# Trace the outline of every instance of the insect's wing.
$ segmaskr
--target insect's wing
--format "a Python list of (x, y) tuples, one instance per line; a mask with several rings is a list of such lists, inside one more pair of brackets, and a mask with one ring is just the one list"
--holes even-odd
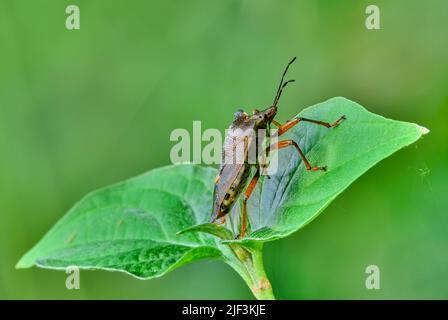
[(214, 195), (213, 212), (211, 222), (212, 222), (219, 217), (220, 207), (226, 194), (229, 190), (234, 182), (242, 172), (246, 165), (248, 150), (253, 139), (253, 131), (250, 130), (252, 124), (250, 123), (243, 128), (231, 126), (224, 142), (222, 162), (219, 172), (218, 178), (215, 184)]
[(220, 208), (226, 194), (229, 190), (233, 183), (240, 173), (243, 168), (244, 164), (222, 164), (219, 174), (219, 177), (214, 187), (214, 194), (213, 213), (211, 221), (213, 222), (218, 216)]

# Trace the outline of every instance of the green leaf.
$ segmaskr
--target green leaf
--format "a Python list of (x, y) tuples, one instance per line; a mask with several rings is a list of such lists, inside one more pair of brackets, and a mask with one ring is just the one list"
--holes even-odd
[(307, 171), (294, 148), (280, 149), (278, 171), (269, 179), (262, 177), (248, 203), (248, 211), (251, 232), (243, 239), (233, 240), (239, 229), (239, 205), (235, 206), (226, 223), (226, 227), (207, 224), (211, 214), (213, 182), (217, 170), (190, 164), (169, 166), (151, 171), (143, 175), (89, 194), (70, 210), (17, 264), (18, 269), (35, 265), (46, 268), (58, 269), (73, 265), (83, 268), (122, 271), (144, 279), (160, 276), (186, 263), (205, 258), (220, 258), (233, 267), (243, 278), (258, 298), (273, 298), (272, 289), (265, 275), (261, 257), (262, 242), (282, 238), (303, 227), (313, 219), (356, 179), (378, 162), (403, 147), (415, 141), (429, 130), (415, 124), (391, 120), (372, 114), (356, 103), (343, 98), (334, 98), (302, 111), (299, 116), (331, 122), (343, 115), (348, 119), (337, 127), (330, 129), (310, 123), (302, 122), (287, 133), (284, 138), (297, 141), (313, 165), (327, 165), (327, 172), (313, 172)]
[[(318, 120), (332, 122), (344, 114), (347, 118), (339, 126), (330, 129), (313, 123), (301, 122), (280, 139), (292, 139), (298, 143), (313, 166), (327, 166), (327, 171), (307, 171), (294, 148), (287, 148), (278, 151), (279, 163), (277, 173), (269, 179), (262, 177), (248, 203), (248, 208), (252, 233), (240, 240), (229, 240), (224, 243), (235, 242), (268, 241), (285, 237), (303, 227), (315, 218), (343, 191), (354, 181), (378, 162), (400, 149), (414, 142), (429, 130), (416, 124), (391, 120), (369, 112), (359, 104), (341, 97), (337, 97), (303, 110), (298, 116)], [(234, 230), (237, 224), (227, 226)]]
[(151, 171), (143, 175), (89, 194), (70, 210), (48, 233), (40, 242), (19, 261), (17, 268), (29, 267), (34, 264), (48, 268), (64, 268), (70, 265), (75, 265), (81, 268), (90, 268), (123, 271), (142, 278), (150, 278), (160, 276), (171, 270), (184, 264), (198, 259), (220, 257), (221, 253), (212, 237), (202, 234), (189, 233), (180, 236), (175, 234), (181, 229), (209, 220), (211, 204), (213, 179), (216, 173), (214, 169), (201, 167), (194, 165), (176, 165)]

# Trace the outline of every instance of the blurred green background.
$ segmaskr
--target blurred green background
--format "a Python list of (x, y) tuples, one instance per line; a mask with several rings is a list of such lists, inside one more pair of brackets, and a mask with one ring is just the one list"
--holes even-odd
[[(299, 1), (236, 0), (142, 1), (102, 1), (0, 0), (0, 298), (61, 299), (120, 298), (152, 299), (253, 298), (245, 284), (230, 267), (217, 261), (202, 261), (180, 268), (159, 279), (141, 281), (120, 273), (81, 271), (81, 291), (65, 289), (66, 273), (39, 269), (14, 270), (15, 264), (72, 205), (89, 191), (170, 163), (170, 132), (176, 128), (192, 129), (192, 120), (202, 120), (202, 128), (227, 128), (237, 107), (264, 107), (272, 101), (281, 71), (293, 56), (299, 57), (289, 76), (298, 81), (289, 87), (281, 101), (279, 119), (284, 122), (305, 107), (335, 96), (345, 96), (386, 117), (418, 123), (431, 129), (431, 133), (418, 142), (380, 163), (357, 181), (315, 221), (289, 238), (269, 243), (265, 247), (266, 267), (278, 299), (408, 298), (417, 299), (448, 298), (448, 92), (448, 2), (444, 0), (416, 1), (405, 0)], [(79, 5), (81, 13), (81, 29), (70, 31), (65, 28), (65, 8), (70, 4)], [(379, 265), (381, 272), (381, 290), (365, 289), (365, 267), (371, 264)], [(381, 11), (381, 30), (367, 30), (365, 9), (368, 4), (377, 4)]]

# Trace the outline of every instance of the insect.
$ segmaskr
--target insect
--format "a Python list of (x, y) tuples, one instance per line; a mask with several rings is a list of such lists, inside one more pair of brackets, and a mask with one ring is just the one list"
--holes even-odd
[[(265, 165), (259, 161), (249, 162), (250, 150), (255, 149), (257, 156), (263, 150), (268, 157), (270, 151), (293, 146), (297, 151), (307, 170), (313, 171), (326, 170), (326, 166), (312, 166), (296, 142), (292, 140), (281, 140), (262, 150), (256, 134), (254, 139), (250, 134), (266, 131), (265, 137), (269, 137), (271, 124), (278, 127), (277, 136), (279, 137), (302, 121), (324, 126), (330, 128), (336, 127), (346, 116), (342, 116), (333, 123), (299, 117), (293, 119), (282, 125), (274, 119), (277, 113), (279, 100), (285, 87), (294, 80), (284, 80), (290, 66), (297, 58), (293, 58), (287, 65), (283, 73), (273, 102), (271, 106), (261, 111), (254, 109), (251, 116), (242, 110), (235, 112), (234, 119), (229, 128), (223, 147), (223, 159), (217, 176), (215, 180), (213, 206), (213, 211), (210, 223), (224, 223), (226, 215), (230, 212), (236, 202), (245, 189), (243, 197), (241, 217), (240, 233), (236, 238), (243, 238), (247, 230), (247, 202), (255, 188), (260, 177), (260, 173)], [(239, 153), (239, 159), (234, 158), (238, 148), (244, 151)], [(251, 172), (255, 166), (255, 173), (250, 181)]]

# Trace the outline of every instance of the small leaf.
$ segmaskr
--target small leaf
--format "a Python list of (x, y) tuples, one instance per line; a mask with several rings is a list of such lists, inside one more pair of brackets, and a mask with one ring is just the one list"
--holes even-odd
[(29, 267), (34, 264), (47, 268), (63, 268), (73, 264), (81, 268), (90, 268), (123, 271), (142, 278), (150, 278), (160, 276), (171, 270), (184, 264), (199, 259), (221, 257), (221, 252), (217, 247), (214, 239), (210, 236), (190, 233), (180, 236), (175, 234), (180, 230), (208, 220), (210, 215), (213, 179), (216, 170), (192, 165), (177, 165), (154, 170), (135, 178), (89, 194), (69, 211), (66, 216), (59, 221), (38, 244), (19, 261), (17, 268)]
[(190, 232), (202, 232), (217, 236), (218, 237), (222, 239), (229, 240), (234, 239), (235, 237), (231, 231), (224, 227), (216, 224), (206, 223), (204, 224), (196, 225), (185, 229), (177, 233), (178, 235)]

